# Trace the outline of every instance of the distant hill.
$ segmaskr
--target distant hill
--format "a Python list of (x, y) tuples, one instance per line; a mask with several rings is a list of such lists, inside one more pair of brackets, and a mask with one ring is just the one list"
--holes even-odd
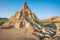
[(4, 22), (8, 20), (8, 18), (0, 18), (0, 22)]
[(50, 17), (46, 19), (41, 21), (41, 22), (46, 23), (50, 23), (54, 21), (60, 23), (60, 16), (53, 16), (55, 17)]
[(0, 25), (1, 25), (7, 21), (9, 19), (7, 18), (1, 18), (0, 16)]

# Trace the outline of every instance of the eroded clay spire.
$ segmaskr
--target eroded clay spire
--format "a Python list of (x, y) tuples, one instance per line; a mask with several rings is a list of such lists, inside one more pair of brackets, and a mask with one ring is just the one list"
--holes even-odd
[(28, 3), (24, 2), (23, 9), (24, 9), (28, 8), (27, 4)]

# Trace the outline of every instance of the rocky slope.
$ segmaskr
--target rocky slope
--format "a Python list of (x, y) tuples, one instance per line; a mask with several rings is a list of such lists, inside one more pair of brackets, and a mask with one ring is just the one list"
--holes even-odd
[(52, 28), (56, 27), (56, 35), (59, 36), (60, 36), (60, 16), (56, 16), (52, 17), (49, 17), (49, 18), (42, 21), (43, 23), (47, 22), (45, 23), (50, 23), (50, 24), (45, 25), (49, 27), (50, 26), (51, 28), (54, 27)]

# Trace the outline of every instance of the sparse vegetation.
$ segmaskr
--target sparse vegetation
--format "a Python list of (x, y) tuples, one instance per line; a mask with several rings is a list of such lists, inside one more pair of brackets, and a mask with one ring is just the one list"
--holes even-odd
[(7, 21), (9, 19), (7, 18), (0, 18), (0, 25), (1, 25)]
[(6, 22), (8, 19), (9, 18), (0, 18), (0, 22)]

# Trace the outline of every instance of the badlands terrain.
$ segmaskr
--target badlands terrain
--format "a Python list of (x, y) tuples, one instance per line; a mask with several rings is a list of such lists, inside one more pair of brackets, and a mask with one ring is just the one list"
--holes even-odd
[[(25, 2), (21, 10), (17, 11), (15, 14), (10, 17), (10, 19), (8, 19), (5, 23), (1, 24), (0, 25), (0, 40), (60, 40), (60, 25), (59, 20), (60, 22), (60, 17), (59, 16), (57, 17), (52, 17), (49, 19), (44, 20), (40, 21), (36, 16), (29, 8), (26, 2)], [(44, 24), (44, 22), (46, 22), (46, 20), (50, 20), (48, 22), (50, 23)], [(58, 22), (59, 23), (56, 22), (57, 20)]]

